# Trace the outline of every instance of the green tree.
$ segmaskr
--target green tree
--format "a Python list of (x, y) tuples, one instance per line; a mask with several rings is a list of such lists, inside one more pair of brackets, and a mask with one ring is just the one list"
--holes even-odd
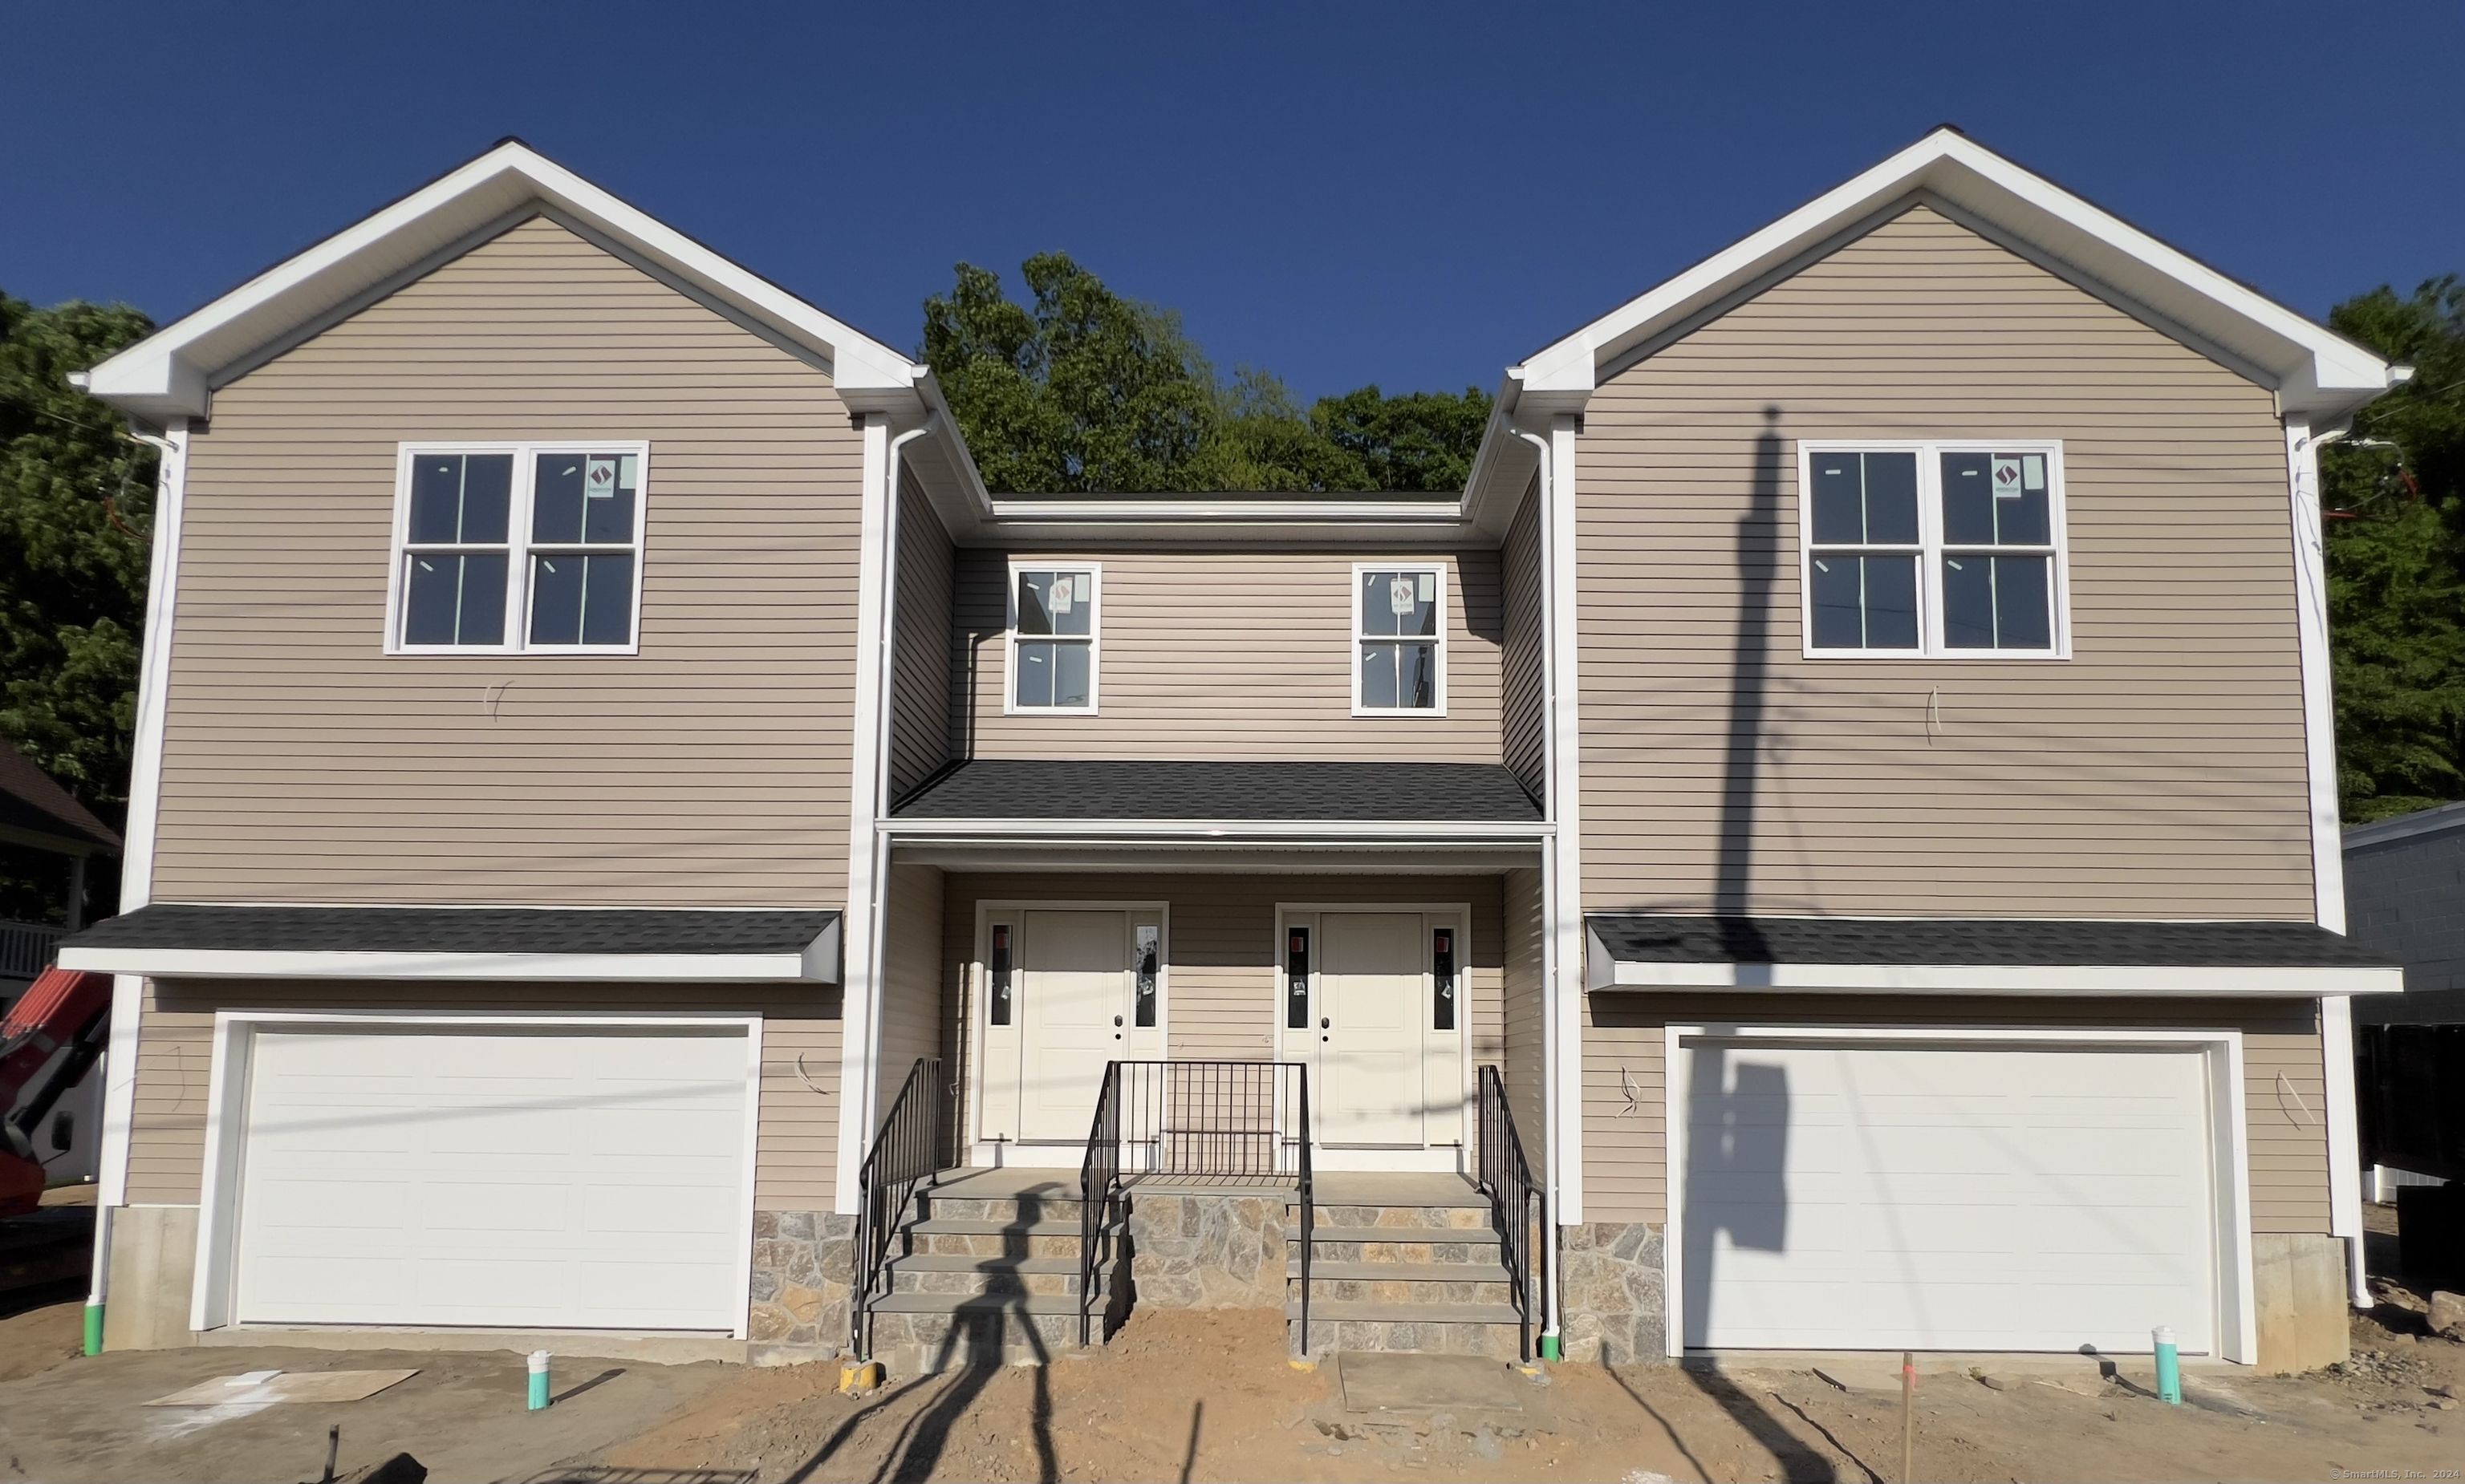
[(927, 299), (921, 357), (935, 367), (988, 486), (1012, 493), (1411, 490), (1461, 489), (1489, 413), (1490, 398), (1477, 390), (1385, 397), (1375, 386), (1321, 400), (1305, 413), (1287, 387), (1271, 374), (1246, 365), (1225, 380), (1186, 335), (1172, 311), (1121, 298), (1065, 255), (1047, 253), (1022, 265), (1031, 303), (1008, 299), (997, 274), (962, 262), (951, 293)]
[(2409, 298), (2384, 286), (2336, 306), (2330, 323), (2386, 357), (2415, 365), (2414, 379), (2364, 409), (2347, 437), (2321, 450), (2341, 802), (2345, 819), (2363, 823), (2465, 797), (2465, 282), (2452, 275), (2424, 283)]
[[(138, 663), (147, 576), (155, 454), (122, 436), (118, 413), (69, 387), (65, 378), (144, 336), (152, 324), (129, 306), (72, 302), (42, 310), (0, 293), (0, 732), (115, 830), (124, 823)], [(50, 860), (11, 858), (0, 862), (0, 910), (21, 915), (48, 910), (62, 892)]]

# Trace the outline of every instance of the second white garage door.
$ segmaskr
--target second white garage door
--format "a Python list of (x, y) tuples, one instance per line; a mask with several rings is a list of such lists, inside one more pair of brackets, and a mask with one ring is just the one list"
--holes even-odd
[(744, 1311), (747, 1037), (742, 1029), (454, 1030), (445, 1031), (257, 1030), (251, 1058), (238, 1220), (235, 1317), (245, 1322), (735, 1331)]
[(1688, 1347), (2010, 1350), (2148, 1350), (2152, 1326), (2173, 1325), (2186, 1352), (2215, 1351), (2213, 1188), (2205, 1058), (2195, 1052), (1799, 1044), (1714, 1039), (1684, 1044), (1674, 1068), (1684, 1111), (1681, 1251), (1683, 1339)]

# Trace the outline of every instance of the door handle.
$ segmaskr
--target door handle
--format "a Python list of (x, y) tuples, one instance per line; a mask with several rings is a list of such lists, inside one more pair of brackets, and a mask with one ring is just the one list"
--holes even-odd
[(1123, 1018), (1118, 1014), (1113, 1017), (1113, 1023), (1116, 1028), (1115, 1036), (1116, 1040), (1122, 1039), (1122, 1033), (1120, 1028), (1123, 1025)]
[(1113, 1023), (1117, 1029), (1123, 1025), (1123, 1017), (1118, 1014), (1113, 1017)]
[(1325, 1030), (1330, 1029), (1331, 1023), (1328, 1017), (1322, 1016), (1321, 1022), (1321, 1030)]

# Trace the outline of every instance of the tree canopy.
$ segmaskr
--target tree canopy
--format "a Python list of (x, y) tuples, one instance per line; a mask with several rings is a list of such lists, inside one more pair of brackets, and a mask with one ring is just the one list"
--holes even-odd
[[(0, 293), (0, 732), (115, 830), (123, 823), (148, 561), (155, 454), (122, 436), (120, 414), (69, 387), (65, 378), (144, 335), (152, 324), (135, 309), (73, 301), (43, 310)], [(0, 860), (0, 910), (20, 916), (44, 913), (61, 897), (51, 864), (11, 855)]]
[(2465, 282), (2452, 275), (2421, 284), (2409, 298), (2386, 285), (2336, 306), (2330, 324), (2385, 356), (2415, 365), (2414, 379), (2362, 410), (2349, 434), (2321, 451), (2342, 809), (2349, 823), (2378, 819), (2465, 797)]
[(996, 273), (962, 262), (951, 293), (927, 299), (921, 358), (934, 366), (988, 486), (1006, 493), (1460, 490), (1489, 414), (1491, 399), (1477, 388), (1386, 396), (1375, 385), (1320, 400), (1305, 411), (1283, 382), (1251, 366), (1223, 378), (1184, 333), (1177, 314), (1117, 295), (1065, 254), (1030, 257), (1021, 269), (1030, 302), (1010, 300)]

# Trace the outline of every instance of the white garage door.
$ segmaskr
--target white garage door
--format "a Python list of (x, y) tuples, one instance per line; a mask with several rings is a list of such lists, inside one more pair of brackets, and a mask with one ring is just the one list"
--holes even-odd
[(235, 1314), (248, 1322), (736, 1330), (744, 1310), (747, 1041), (742, 1030), (474, 1031), (458, 1028), (445, 1033), (259, 1030), (253, 1048), (238, 1224)]
[(1717, 1347), (2147, 1351), (2153, 1325), (2172, 1324), (2185, 1351), (2214, 1351), (2212, 1187), (2205, 1060), (2198, 1052), (1689, 1042), (1679, 1052), (1685, 1128), (1681, 1270), (1685, 1344)]

